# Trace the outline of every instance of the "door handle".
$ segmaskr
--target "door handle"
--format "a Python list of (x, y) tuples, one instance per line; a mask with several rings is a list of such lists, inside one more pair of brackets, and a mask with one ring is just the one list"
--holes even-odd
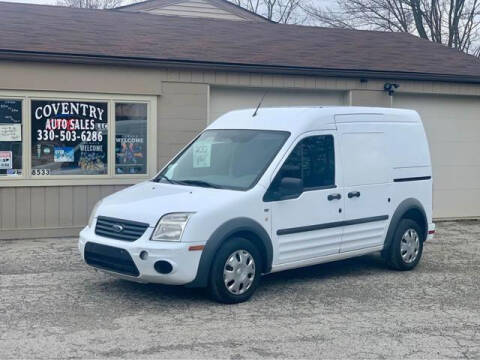
[(360, 197), (360, 192), (358, 191), (353, 191), (348, 193), (348, 198), (359, 197)]
[(338, 194), (329, 194), (327, 198), (328, 198), (328, 201), (336, 200), (340, 200), (341, 198), (341, 194), (337, 193)]

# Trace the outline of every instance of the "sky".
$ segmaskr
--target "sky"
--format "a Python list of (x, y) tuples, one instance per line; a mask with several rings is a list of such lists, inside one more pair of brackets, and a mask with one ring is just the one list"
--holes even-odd
[[(51, 4), (55, 4), (56, 2), (56, 0), (0, 0), (0, 1), (5, 2), (5, 1), (10, 2), (22, 3), (41, 4), (46, 5)], [(322, 3), (327, 3), (325, 4), (332, 3), (333, 5), (334, 1), (335, 0), (320, 0)], [(319, 0), (315, 0), (315, 1), (319, 1)]]
[(54, 0), (0, 0), (0, 1), (5, 2), (5, 1), (9, 2), (24, 3), (41, 4), (46, 5), (51, 4), (55, 4), (56, 1)]
[[(4, 2), (25, 3), (35, 4), (46, 5), (56, 5), (57, 1), (58, 0), (0, 0), (0, 2)], [(323, 6), (330, 8), (335, 8), (336, 6), (336, 1), (338, 0), (310, 0), (311, 5), (312, 4), (320, 4)], [(141, 0), (123, 0), (123, 4), (125, 4), (143, 1)]]

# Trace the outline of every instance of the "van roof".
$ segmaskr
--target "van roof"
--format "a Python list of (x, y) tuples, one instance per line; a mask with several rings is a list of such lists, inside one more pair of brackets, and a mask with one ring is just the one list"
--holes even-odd
[[(210, 125), (208, 129), (240, 129), (273, 130), (288, 131), (293, 134), (299, 134), (310, 131), (319, 130), (336, 129), (336, 124), (342, 122), (395, 122), (421, 122), (418, 113), (412, 110), (391, 108), (369, 107), (341, 106), (318, 106), (314, 107), (288, 107), (260, 108), (254, 118), (253, 115), (255, 108), (231, 111), (223, 115)], [(346, 115), (373, 115), (370, 117), (345, 116)]]

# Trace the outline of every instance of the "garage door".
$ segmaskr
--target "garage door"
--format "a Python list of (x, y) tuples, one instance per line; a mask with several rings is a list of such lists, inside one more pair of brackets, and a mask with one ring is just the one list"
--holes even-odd
[(434, 182), (434, 217), (440, 218), (461, 217), (480, 217), (480, 98), (476, 97), (425, 95), (400, 95), (395, 95), (393, 102), (395, 107), (416, 109), (422, 117), (429, 141), (433, 166)]
[[(265, 89), (251, 88), (213, 87), (212, 86), (210, 94), (210, 122), (216, 119), (221, 115), (232, 110), (248, 108), (255, 108), (265, 93)], [(282, 90), (272, 89), (267, 92), (262, 106), (304, 106), (337, 105), (343, 105), (345, 100), (344, 92), (336, 91), (331, 91), (327, 92), (323, 91), (293, 90)]]

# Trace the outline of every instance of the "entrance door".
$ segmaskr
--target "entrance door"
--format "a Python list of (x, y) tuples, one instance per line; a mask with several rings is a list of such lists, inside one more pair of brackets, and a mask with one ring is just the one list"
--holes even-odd
[(344, 200), (342, 190), (336, 184), (335, 179), (339, 177), (339, 169), (335, 166), (336, 140), (333, 132), (327, 133), (312, 133), (299, 140), (276, 175), (267, 193), (271, 194), (280, 193), (282, 178), (299, 179), (303, 181), (303, 191), (292, 198), (284, 199), (279, 196), (271, 201), (272, 236), (276, 238), (275, 247), (274, 264), (285, 264), (338, 253), (342, 234), (343, 206)]

